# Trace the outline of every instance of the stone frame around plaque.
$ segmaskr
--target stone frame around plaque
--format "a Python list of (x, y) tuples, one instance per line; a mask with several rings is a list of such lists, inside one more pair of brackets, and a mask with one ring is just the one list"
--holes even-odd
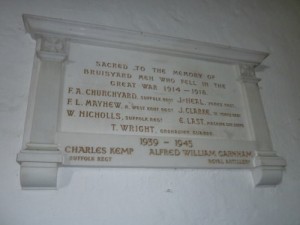
[(62, 95), (62, 89), (65, 65), (68, 61), (68, 57), (70, 49), (70, 43), (126, 49), (194, 59), (212, 62), (236, 65), (240, 75), (239, 81), (242, 85), (243, 98), (245, 102), (248, 120), (250, 122), (251, 136), (255, 143), (255, 154), (251, 163), (251, 167), (254, 184), (258, 186), (279, 184), (282, 178), (282, 173), (286, 164), (284, 159), (276, 155), (273, 149), (258, 86), (259, 79), (255, 76), (255, 69), (268, 55), (267, 53), (248, 50), (201, 42), (153, 34), (71, 21), (31, 15), (23, 15), (23, 19), (26, 30), (36, 42), (36, 50), (29, 97), (23, 145), (22, 149), (18, 155), (17, 160), (21, 167), (20, 177), (22, 189), (57, 189), (57, 169), (64, 166), (64, 155), (59, 149), (56, 136), (59, 129)]

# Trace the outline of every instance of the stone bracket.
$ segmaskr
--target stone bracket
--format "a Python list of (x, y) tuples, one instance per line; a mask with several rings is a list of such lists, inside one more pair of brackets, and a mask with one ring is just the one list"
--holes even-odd
[(23, 189), (57, 189), (57, 177), (58, 167), (63, 163), (63, 157), (62, 153), (58, 150), (54, 150), (50, 148), (50, 150), (45, 150), (44, 146), (40, 149), (30, 149), (22, 150), (17, 156), (17, 161), (21, 166), (20, 175), (20, 179), (21, 185)]
[(254, 169), (252, 171), (253, 180), (255, 185), (258, 186), (270, 186), (279, 184), (281, 182), (284, 169), (286, 165), (286, 161), (281, 157), (277, 156), (274, 152), (268, 152), (257, 152), (256, 155), (253, 160), (253, 165)]

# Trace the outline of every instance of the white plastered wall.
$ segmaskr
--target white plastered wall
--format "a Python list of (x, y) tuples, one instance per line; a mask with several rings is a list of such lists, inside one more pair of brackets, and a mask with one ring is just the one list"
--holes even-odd
[[(63, 224), (67, 225), (84, 224), (206, 224), (212, 225), (229, 224), (296, 224), (300, 224), (300, 78), (299, 70), (300, 46), (300, 3), (296, 0), (218, 1), (162, 0), (142, 1), (135, 0), (79, 1), (63, 0), (41, 1), (34, 0), (20, 1), (0, 0), (0, 166), (0, 224), (7, 225)], [(271, 54), (257, 70), (257, 76), (261, 78), (260, 88), (274, 149), (278, 154), (287, 160), (287, 167), (281, 184), (276, 187), (260, 188), (253, 187), (250, 171), (129, 169), (90, 169), (64, 168), (59, 171), (59, 191), (22, 191), (19, 182), (19, 166), (16, 162), (16, 155), (21, 148), (35, 43), (25, 32), (21, 17), (24, 13), (60, 18), (154, 33), (256, 50), (266, 51)]]

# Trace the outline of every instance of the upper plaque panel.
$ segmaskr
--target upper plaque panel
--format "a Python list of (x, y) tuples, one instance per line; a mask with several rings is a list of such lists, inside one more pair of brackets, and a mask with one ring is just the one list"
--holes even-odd
[(61, 131), (66, 132), (74, 132), (121, 135), (135, 135), (183, 137), (240, 140), (249, 140), (249, 130), (243, 103), (237, 68), (233, 65), (208, 62), (192, 59), (147, 53), (111, 48), (72, 44), (68, 62), (66, 68), (63, 92)]

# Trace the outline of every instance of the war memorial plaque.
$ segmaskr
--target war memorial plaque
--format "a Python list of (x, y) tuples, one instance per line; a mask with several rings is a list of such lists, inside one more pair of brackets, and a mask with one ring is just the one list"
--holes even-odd
[(206, 167), (210, 165), (236, 167), (250, 167), (255, 147), (249, 142), (250, 136), (246, 113), (242, 100), (242, 92), (235, 65), (225, 65), (185, 58), (103, 47), (91, 47), (77, 44), (70, 47), (69, 59), (70, 63), (66, 65), (61, 116), (61, 124), (59, 136), (60, 147), (64, 152), (66, 165), (126, 166), (175, 167)]
[[(58, 166), (136, 167), (175, 168), (223, 168), (252, 169), (255, 184), (276, 184), (280, 181), (282, 170), (285, 164), (284, 160), (276, 155), (272, 148), (257, 85), (259, 79), (255, 77), (254, 68), (268, 55), (265, 53), (231, 48), (199, 42), (131, 31), (34, 16), (24, 15), (24, 22), (27, 30), (37, 42), (36, 66), (33, 73), (23, 150), (19, 154), (17, 159), (21, 166), (21, 183), (24, 188), (50, 188), (56, 186), (56, 175)], [(40, 181), (41, 176), (49, 177), (47, 181)], [(33, 175), (28, 179), (39, 168), (41, 175)]]

